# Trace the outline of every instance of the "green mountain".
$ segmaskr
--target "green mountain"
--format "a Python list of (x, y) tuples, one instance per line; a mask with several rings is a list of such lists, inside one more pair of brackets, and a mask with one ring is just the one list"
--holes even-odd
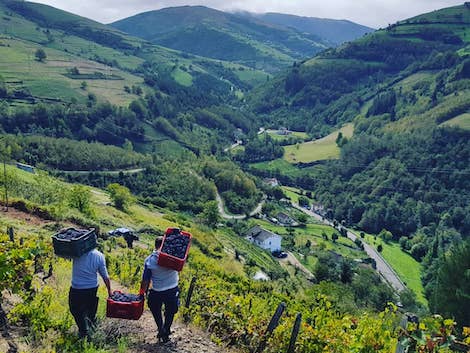
[(344, 42), (354, 40), (366, 34), (374, 31), (375, 29), (345, 20), (339, 20), (300, 16), (277, 13), (267, 13), (261, 14), (245, 13), (245, 15), (254, 17), (264, 22), (285, 27), (293, 28), (302, 33), (307, 33), (315, 36), (325, 41), (325, 40), (333, 46), (336, 46)]
[(223, 60), (231, 61), (271, 72), (287, 66), (297, 60), (312, 56), (321, 50), (327, 47), (325, 41), (314, 35), (307, 33), (302, 33), (294, 29), (268, 23), (252, 17), (248, 17), (223, 12), (201, 6), (182, 6), (143, 13), (112, 23), (112, 26), (130, 34), (143, 38), (156, 44), (193, 54)]
[[(37, 133), (55, 137), (83, 139), (121, 146), (127, 138), (138, 148), (150, 150), (152, 145), (167, 141), (178, 140), (180, 144), (192, 147), (188, 142), (198, 140), (191, 137), (195, 132), (202, 134), (201, 139), (209, 139), (207, 133), (188, 127), (182, 128), (183, 120), (166, 121), (174, 118), (180, 113), (238, 99), (253, 86), (269, 78), (266, 73), (241, 65), (187, 54), (152, 44), (144, 40), (132, 37), (108, 26), (44, 5), (27, 2), (5, 0), (0, 2), (0, 44), (2, 52), (0, 59), (0, 95), (2, 99), (2, 114), (9, 117), (2, 120), (3, 131), (10, 133)], [(231, 118), (217, 118), (219, 126), (223, 126), (228, 136), (237, 128), (247, 129), (246, 123), (230, 114)]]
[[(254, 164), (249, 170), (261, 176), (276, 176), (284, 183), (312, 190), (315, 200), (330, 217), (367, 233), (376, 234), (386, 242), (396, 240), (395, 244), (422, 263), (422, 280), (431, 311), (451, 312), (463, 322), (468, 322), (460, 308), (468, 306), (468, 299), (454, 299), (451, 305), (442, 295), (442, 276), (437, 273), (443, 262), (443, 254), (459, 249), (461, 243), (469, 239), (470, 229), (470, 178), (470, 130), (470, 4), (466, 4), (436, 11), (399, 22), (353, 42), (323, 52), (314, 58), (293, 66), (288, 72), (255, 89), (248, 100), (259, 119), (258, 125), (267, 128), (286, 126), (293, 130), (306, 131), (314, 138), (321, 137), (349, 122), (355, 124), (352, 138), (337, 134), (336, 145), (342, 149), (339, 159), (306, 164), (276, 160), (269, 164)], [(246, 147), (256, 147), (257, 156), (272, 160), (272, 155), (264, 147), (270, 142), (267, 138), (258, 146), (251, 141)], [(301, 150), (300, 145), (291, 145), (286, 150)], [(462, 292), (469, 293), (468, 288), (461, 284)], [(251, 161), (242, 154), (240, 160)]]
[[(253, 91), (250, 99), (254, 111), (262, 116), (260, 120), (291, 127), (292, 129), (305, 130), (315, 135), (323, 126), (333, 126), (351, 121), (360, 114), (390, 113), (392, 108), (370, 108), (374, 101), (383, 94), (390, 91), (403, 94), (407, 90), (411, 95), (418, 85), (428, 86), (428, 92), (436, 90), (436, 81), (457, 81), (466, 79), (466, 59), (469, 53), (469, 10), (467, 5), (437, 11), (400, 22), (334, 49), (326, 50), (315, 57), (293, 66), (286, 75), (281, 75)], [(394, 119), (399, 119), (405, 115), (422, 113), (431, 108), (430, 103), (417, 95), (418, 105), (398, 99), (396, 104), (405, 105), (406, 109), (400, 112), (395, 108)], [(442, 96), (443, 102), (450, 98), (447, 91), (440, 92), (443, 88), (438, 85), (437, 89)], [(451, 77), (441, 77), (450, 69), (461, 70)], [(467, 94), (465, 89), (457, 89), (454, 83), (451, 90), (463, 95)], [(433, 104), (438, 103), (434, 97)]]

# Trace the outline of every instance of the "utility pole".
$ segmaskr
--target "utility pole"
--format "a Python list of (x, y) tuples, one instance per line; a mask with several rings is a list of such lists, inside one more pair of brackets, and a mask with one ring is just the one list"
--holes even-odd
[(6, 164), (6, 160), (5, 162), (6, 157), (5, 155), (3, 159), (4, 175), (4, 182), (5, 200), (5, 211), (8, 212), (8, 190), (7, 181)]

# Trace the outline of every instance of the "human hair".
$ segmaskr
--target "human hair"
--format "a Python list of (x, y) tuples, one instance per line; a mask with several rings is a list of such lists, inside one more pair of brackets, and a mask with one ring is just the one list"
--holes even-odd
[(155, 239), (155, 249), (159, 249), (161, 246), (163, 241), (163, 237), (161, 236), (157, 236)]

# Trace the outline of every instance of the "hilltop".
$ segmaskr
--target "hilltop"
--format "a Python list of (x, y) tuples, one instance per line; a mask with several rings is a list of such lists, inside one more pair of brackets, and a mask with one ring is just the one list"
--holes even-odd
[(375, 29), (365, 26), (346, 20), (339, 20), (311, 17), (290, 15), (279, 13), (271, 13), (259, 14), (245, 13), (246, 16), (251, 16), (259, 19), (265, 22), (287, 27), (294, 28), (303, 33), (308, 33), (332, 44), (329, 46), (337, 46), (345, 42), (354, 40), (359, 38), (366, 34), (374, 31)]
[(305, 33), (283, 26), (268, 23), (256, 18), (227, 13), (202, 6), (182, 6), (162, 9), (143, 13), (112, 23), (113, 27), (160, 45), (194, 54), (221, 60), (227, 60), (269, 72), (273, 72), (290, 65), (294, 61), (312, 56), (327, 47), (325, 41), (319, 37)]

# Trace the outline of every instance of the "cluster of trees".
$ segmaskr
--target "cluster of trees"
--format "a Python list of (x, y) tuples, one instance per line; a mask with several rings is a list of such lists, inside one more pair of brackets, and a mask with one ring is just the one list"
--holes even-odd
[(243, 151), (238, 152), (235, 156), (235, 160), (245, 163), (251, 163), (272, 160), (282, 157), (284, 153), (283, 147), (276, 141), (267, 134), (263, 134), (262, 136), (252, 135), (248, 140)]
[(334, 217), (352, 224), (357, 224), (364, 229), (372, 233), (378, 233), (384, 228), (390, 230), (396, 238), (404, 235), (408, 236), (419, 228), (438, 223), (444, 214), (449, 214), (452, 226), (464, 235), (470, 231), (470, 218), (464, 215), (468, 213), (469, 184), (467, 176), (470, 172), (469, 166), (465, 165), (469, 158), (469, 133), (463, 130), (438, 128), (428, 128), (417, 132), (406, 134), (385, 133), (381, 136), (359, 135), (343, 146), (341, 161), (329, 166), (326, 173), (317, 177), (316, 186), (320, 200), (326, 207), (334, 209)]
[(89, 143), (85, 141), (79, 141), (62, 138), (55, 138), (39, 136), (6, 135), (4, 138), (4, 143), (17, 146), (10, 157), (15, 160), (23, 161), (28, 164), (45, 166), (50, 169), (65, 170), (76, 170), (95, 171), (125, 169), (137, 167), (144, 167), (152, 163), (151, 157), (132, 151), (132, 144), (127, 144), (127, 149), (114, 146), (109, 146), (99, 143)]
[(133, 141), (142, 141), (144, 137), (144, 128), (132, 110), (114, 106), (108, 103), (99, 103), (89, 107), (78, 104), (70, 104), (69, 106), (37, 104), (31, 107), (22, 107), (11, 110), (6, 102), (0, 102), (0, 129), (5, 132), (14, 134), (23, 133), (42, 135), (53, 137), (63, 137), (81, 140), (96, 141), (106, 144), (122, 146), (126, 139)]
[(255, 182), (230, 162), (219, 162), (215, 160), (207, 160), (202, 167), (202, 174), (208, 179), (213, 181), (224, 200), (225, 205), (232, 213), (247, 213), (253, 210), (261, 195), (258, 191)]

